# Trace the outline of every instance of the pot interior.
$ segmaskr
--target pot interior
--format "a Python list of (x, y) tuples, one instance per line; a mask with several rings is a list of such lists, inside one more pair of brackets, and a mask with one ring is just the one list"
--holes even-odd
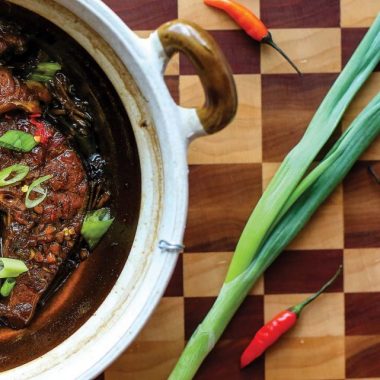
[[(12, 368), (37, 358), (50, 350), (74, 333), (96, 310), (109, 293), (125, 264), (134, 238), (138, 220), (141, 194), (140, 167), (136, 144), (130, 120), (115, 90), (105, 74), (87, 52), (72, 38), (45, 19), (24, 9), (0, 0), (0, 17), (17, 22), (26, 32), (33, 34), (49, 51), (52, 57), (58, 56), (63, 64), (65, 72), (76, 87), (80, 96), (88, 100), (94, 116), (94, 136), (98, 151), (107, 163), (106, 176), (109, 180), (112, 197), (110, 206), (115, 220), (111, 228), (101, 242), (86, 261), (82, 262), (58, 291), (37, 312), (31, 324), (22, 330), (14, 330), (0, 326), (0, 371)], [(72, 142), (80, 153), (92, 148), (80, 144), (74, 138)]]

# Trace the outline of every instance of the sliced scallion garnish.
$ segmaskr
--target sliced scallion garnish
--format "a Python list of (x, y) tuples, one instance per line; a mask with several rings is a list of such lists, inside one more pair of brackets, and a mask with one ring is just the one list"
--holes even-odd
[(12, 291), (16, 283), (16, 279), (14, 278), (6, 278), (0, 289), (0, 292), (1, 296), (6, 297), (8, 297)]
[(42, 62), (37, 65), (28, 79), (40, 82), (47, 82), (52, 79), (58, 71), (62, 68), (60, 64), (56, 62)]
[(9, 130), (0, 137), (0, 146), (8, 149), (17, 151), (22, 152), (29, 152), (38, 144), (35, 140), (33, 135), (29, 133), (21, 131), (15, 130)]
[(0, 258), (0, 278), (18, 277), (21, 274), (27, 271), (28, 271), (28, 269), (24, 262), (20, 260), (16, 259), (8, 258)]
[(0, 171), (0, 187), (8, 186), (16, 183), (20, 181), (25, 178), (29, 171), (29, 167), (25, 165), (17, 164), (13, 165), (5, 168)]
[(103, 208), (98, 210), (88, 212), (86, 215), (82, 226), (81, 233), (87, 242), (90, 248), (93, 248), (99, 242), (102, 237), (107, 231), (115, 219), (111, 217), (109, 208)]
[[(38, 205), (39, 204), (46, 198), (47, 194), (47, 190), (42, 188), (40, 185), (44, 182), (52, 178), (52, 175), (48, 175), (41, 177), (32, 182), (29, 186), (26, 195), (25, 204), (27, 208), (32, 208)], [(39, 194), (38, 198), (32, 199), (29, 198), (31, 192), (34, 192)]]

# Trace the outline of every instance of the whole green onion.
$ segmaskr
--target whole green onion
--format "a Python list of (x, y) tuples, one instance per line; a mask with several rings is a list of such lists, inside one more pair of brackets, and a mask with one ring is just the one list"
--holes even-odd
[(30, 152), (38, 144), (35, 140), (33, 135), (22, 131), (14, 130), (10, 130), (4, 133), (0, 138), (0, 146), (12, 150), (22, 152)]
[[(39, 178), (33, 181), (29, 186), (26, 195), (25, 204), (27, 208), (32, 208), (38, 205), (39, 204), (46, 198), (47, 194), (47, 190), (42, 188), (40, 185), (44, 182), (48, 180), (54, 176), (50, 175), (46, 175), (44, 176)], [(40, 194), (39, 195), (38, 197), (34, 199), (30, 199), (29, 197), (32, 191), (33, 192)]]
[(114, 220), (111, 216), (109, 208), (103, 208), (98, 210), (88, 212), (86, 215), (82, 226), (81, 233), (87, 242), (90, 248), (95, 247), (105, 233), (107, 232)]
[(24, 262), (20, 260), (16, 259), (8, 258), (0, 258), (0, 277), (1, 279), (11, 277), (16, 277), (25, 272), (29, 270), (28, 269)]
[[(169, 379), (191, 379), (204, 359), (212, 349), (235, 313), (249, 292), (251, 288), (264, 272), (305, 225), (317, 209), (343, 179), (360, 156), (380, 133), (380, 93), (374, 99), (355, 120), (345, 134), (337, 142), (331, 150), (340, 153), (334, 154), (335, 158), (301, 195), (278, 222), (252, 262), (243, 272), (232, 281), (224, 283), (217, 299), (206, 317), (197, 328), (187, 345)], [(325, 167), (323, 161), (313, 170), (319, 172), (319, 166)], [(312, 171), (309, 175), (312, 179), (314, 175)]]
[(373, 24), (319, 107), (302, 139), (286, 157), (253, 211), (243, 231), (234, 253), (225, 282), (231, 281), (244, 270), (252, 261), (256, 255), (268, 232), (274, 225), (284, 206), (317, 155), (332, 134), (339, 122), (343, 114), (357, 92), (369, 76), (380, 60), (380, 16), (378, 16)]
[(29, 167), (25, 165), (20, 164), (16, 164), (5, 168), (0, 171), (0, 187), (9, 186), (14, 184), (20, 181), (25, 178), (29, 171)]
[(0, 293), (2, 297), (8, 297), (13, 289), (16, 283), (16, 279), (14, 278), (6, 278), (0, 289)]
[(256, 260), (252, 262), (247, 273), (252, 278), (253, 272), (260, 271), (262, 274), (266, 268), (270, 265), (286, 246), (292, 241), (305, 225), (318, 208), (334, 190), (339, 183), (343, 180), (356, 161), (380, 133), (380, 94), (378, 94), (367, 106), (354, 121), (346, 133), (335, 143), (334, 148), (341, 152), (331, 164), (320, 176), (299, 198), (289, 210), (281, 219), (272, 232), (270, 237), (261, 248)]
[(236, 311), (241, 304), (253, 285), (266, 269), (304, 226), (318, 207), (341, 181), (358, 158), (380, 132), (380, 96), (376, 97), (355, 120), (349, 129), (345, 132), (320, 164), (303, 179), (304, 175), (315, 157), (333, 131), (351, 100), (380, 60), (380, 18), (379, 15), (362, 42), (320, 106), (302, 140), (288, 155), (268, 187), (251, 216), (241, 236), (225, 281), (217, 299), (206, 317), (193, 334), (169, 379), (187, 380), (192, 378), (204, 359), (212, 349)]

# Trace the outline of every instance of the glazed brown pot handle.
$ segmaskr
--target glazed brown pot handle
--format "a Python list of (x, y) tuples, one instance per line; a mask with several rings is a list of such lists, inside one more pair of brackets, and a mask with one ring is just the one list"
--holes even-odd
[(184, 20), (176, 20), (163, 24), (158, 30), (158, 35), (167, 56), (170, 58), (177, 52), (183, 52), (190, 60), (193, 64), (199, 76), (205, 92), (205, 104), (196, 110), (200, 121), (206, 133), (211, 134), (223, 129), (235, 116), (237, 107), (237, 97), (235, 84), (231, 69), (224, 55), (210, 34), (195, 24)]

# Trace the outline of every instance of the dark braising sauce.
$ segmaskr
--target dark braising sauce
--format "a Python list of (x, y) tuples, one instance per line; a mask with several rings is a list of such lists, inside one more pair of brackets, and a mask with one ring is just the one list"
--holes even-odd
[[(0, 298), (0, 370), (6, 370), (36, 358), (66, 339), (86, 321), (109, 293), (125, 263), (132, 243), (137, 224), (140, 201), (140, 175), (137, 151), (131, 125), (119, 98), (104, 73), (86, 52), (67, 35), (45, 20), (23, 9), (0, 0), (0, 139), (8, 131), (21, 131), (33, 137), (37, 145), (28, 151), (21, 151), (2, 145), (0, 149), (0, 171), (14, 165), (22, 165), (29, 168), (27, 175), (20, 181), (10, 186), (0, 186), (1, 257), (22, 260), (29, 270), (17, 277), (15, 286), (9, 296)], [(113, 225), (93, 251), (80, 233), (86, 212), (108, 207), (114, 219)], [(29, 193), (38, 179), (45, 179), (33, 192)]]

